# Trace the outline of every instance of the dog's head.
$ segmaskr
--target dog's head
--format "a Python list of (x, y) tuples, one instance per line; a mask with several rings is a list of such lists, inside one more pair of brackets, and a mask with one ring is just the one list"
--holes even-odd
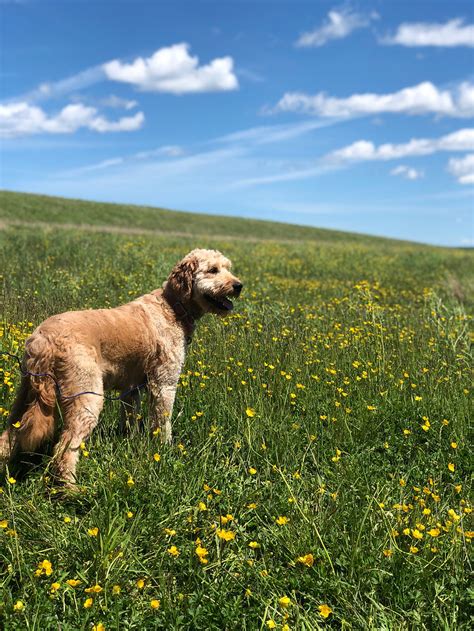
[(239, 297), (243, 286), (240, 280), (230, 272), (232, 262), (216, 250), (196, 249), (191, 252), (174, 267), (164, 286), (165, 293), (172, 293), (177, 301), (181, 302), (186, 307), (191, 307), (193, 312), (204, 313), (214, 313), (220, 315), (226, 315), (233, 309), (233, 304), (229, 297)]

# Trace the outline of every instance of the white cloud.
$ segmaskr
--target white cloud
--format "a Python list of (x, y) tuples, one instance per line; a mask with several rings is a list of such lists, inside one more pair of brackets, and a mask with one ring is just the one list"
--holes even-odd
[(135, 100), (125, 99), (112, 94), (110, 96), (103, 98), (100, 102), (102, 106), (107, 107), (121, 109), (129, 110), (134, 108), (138, 106), (138, 102)]
[(238, 88), (238, 81), (233, 71), (233, 59), (229, 57), (216, 58), (206, 65), (200, 67), (198, 56), (191, 56), (188, 51), (189, 45), (184, 42), (157, 50), (151, 57), (145, 58), (139, 57), (129, 64), (114, 60), (104, 64), (103, 68), (108, 79), (131, 84), (143, 91), (162, 92), (177, 94), (233, 90)]
[(463, 46), (474, 47), (474, 24), (464, 24), (464, 19), (460, 18), (455, 18), (443, 24), (437, 23), (404, 23), (399, 26), (395, 35), (383, 39), (381, 43), (392, 44), (398, 44), (409, 47), (435, 46), (438, 47), (452, 47)]
[(412, 167), (408, 167), (407, 165), (399, 165), (390, 171), (390, 175), (396, 176), (400, 176), (406, 179), (411, 180), (416, 180), (424, 177), (424, 172), (416, 169)]
[(474, 117), (474, 84), (467, 82), (462, 83), (454, 89), (440, 89), (430, 82), (426, 81), (414, 86), (408, 87), (392, 93), (382, 94), (370, 93), (354, 94), (345, 98), (341, 98), (329, 96), (322, 92), (312, 95), (296, 92), (289, 92), (284, 95), (277, 104), (273, 111), (297, 112), (328, 117), (348, 118), (387, 113), (407, 114), (411, 115), (432, 114), (455, 117)]
[(40, 107), (31, 105), (25, 102), (19, 102), (8, 104), (0, 105), (0, 137), (11, 138), (36, 134), (71, 134), (84, 127), (100, 133), (124, 131), (132, 131), (138, 129), (143, 125), (144, 117), (143, 112), (137, 112), (133, 117), (123, 117), (116, 121), (111, 121), (99, 115), (96, 108), (84, 106), (83, 104), (71, 104), (63, 108), (60, 112), (53, 116), (47, 115)]
[(430, 139), (411, 139), (408, 143), (394, 144), (388, 143), (377, 146), (370, 141), (360, 140), (327, 155), (325, 160), (334, 164), (341, 164), (355, 162), (379, 160), (383, 161), (404, 158), (402, 157), (428, 155), (441, 151), (474, 151), (474, 128), (466, 128), (438, 138)]
[(462, 158), (450, 158), (448, 165), (448, 171), (455, 176), (460, 184), (474, 184), (474, 153), (471, 153)]
[(355, 30), (369, 26), (372, 20), (377, 19), (378, 15), (375, 12), (369, 15), (358, 13), (347, 7), (343, 7), (329, 11), (326, 19), (321, 26), (311, 31), (303, 33), (296, 42), (296, 46), (301, 47), (319, 47), (325, 45), (329, 40), (341, 39), (346, 37)]

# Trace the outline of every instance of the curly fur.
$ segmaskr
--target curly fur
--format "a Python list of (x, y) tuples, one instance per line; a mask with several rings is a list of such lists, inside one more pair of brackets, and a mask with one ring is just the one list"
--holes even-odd
[[(68, 312), (50, 317), (36, 329), (26, 343), (23, 365), (24, 371), (52, 374), (58, 383), (63, 398), (58, 400), (64, 423), (54, 448), (53, 471), (56, 478), (67, 484), (74, 484), (76, 467), (81, 443), (86, 440), (98, 422), (103, 405), (103, 397), (89, 394), (67, 399), (78, 392), (93, 392), (101, 394), (107, 389), (117, 389), (125, 393), (146, 381), (148, 390), (150, 430), (159, 430), (164, 441), (171, 441), (171, 417), (177, 384), (184, 360), (187, 343), (193, 332), (196, 321), (207, 312), (225, 316), (232, 306), (227, 296), (239, 296), (242, 286), (240, 280), (232, 274), (230, 261), (216, 250), (195, 249), (174, 267), (163, 287), (116, 308)], [(27, 376), (22, 379), (8, 422), (8, 427), (0, 437), (0, 458), (11, 463), (25, 453), (37, 452), (53, 437), (55, 425), (56, 389), (52, 379)], [(127, 395), (124, 399), (126, 412), (122, 415), (121, 426), (125, 429), (136, 411), (138, 404), (137, 395)]]

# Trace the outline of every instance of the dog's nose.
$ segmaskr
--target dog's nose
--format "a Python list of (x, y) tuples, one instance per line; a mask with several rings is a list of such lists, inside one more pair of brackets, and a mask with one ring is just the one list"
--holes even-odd
[(243, 284), (239, 282), (237, 282), (233, 284), (234, 293), (237, 295), (239, 295), (240, 294), (243, 287)]

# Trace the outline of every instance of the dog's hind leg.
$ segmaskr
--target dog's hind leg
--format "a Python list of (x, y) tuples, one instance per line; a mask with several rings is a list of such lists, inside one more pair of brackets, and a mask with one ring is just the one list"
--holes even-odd
[[(90, 394), (85, 394), (71, 399), (66, 399), (61, 402), (64, 423), (63, 430), (55, 447), (52, 463), (52, 472), (57, 481), (68, 486), (74, 486), (76, 479), (76, 467), (79, 457), (81, 444), (88, 438), (98, 422), (99, 415), (103, 407), (103, 397)], [(96, 380), (90, 387), (91, 391), (102, 394), (102, 384), (100, 380)]]

